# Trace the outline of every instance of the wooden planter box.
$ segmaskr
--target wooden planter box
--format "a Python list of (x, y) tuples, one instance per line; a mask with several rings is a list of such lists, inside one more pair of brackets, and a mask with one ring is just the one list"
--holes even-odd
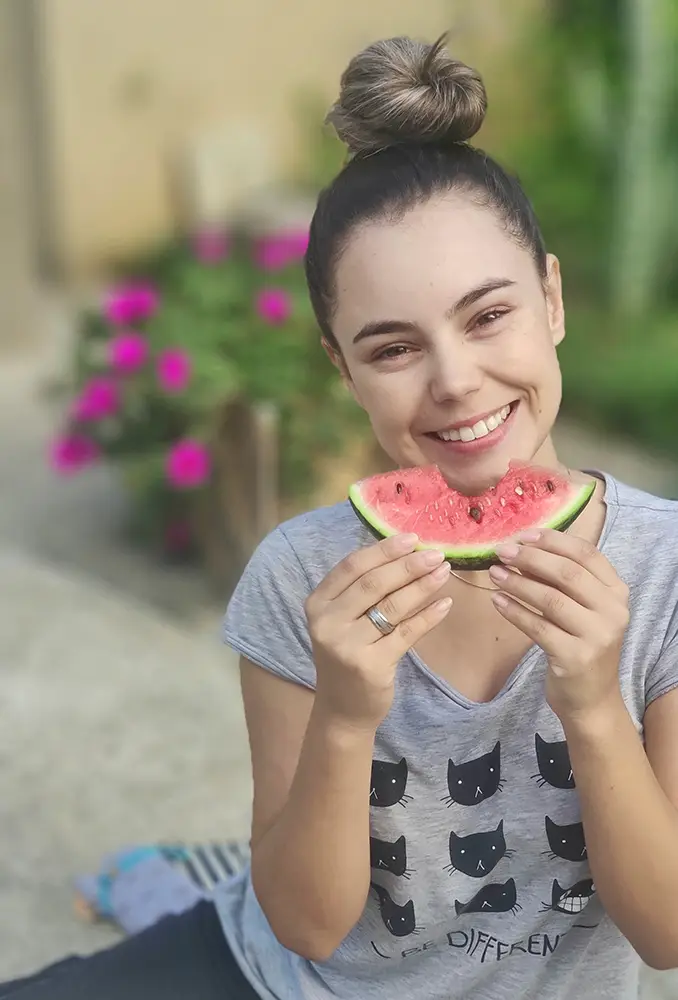
[(281, 499), (279, 487), (279, 420), (277, 410), (269, 404), (252, 404), (244, 399), (226, 404), (217, 415), (215, 426), (214, 471), (211, 487), (201, 498), (195, 511), (195, 529), (208, 581), (222, 594), (234, 587), (257, 544), (279, 523), (301, 512), (345, 499), (349, 485), (358, 478), (391, 468), (393, 464), (371, 438), (359, 437), (348, 442), (342, 453), (322, 460), (318, 472), (319, 486), (311, 496), (290, 502)]

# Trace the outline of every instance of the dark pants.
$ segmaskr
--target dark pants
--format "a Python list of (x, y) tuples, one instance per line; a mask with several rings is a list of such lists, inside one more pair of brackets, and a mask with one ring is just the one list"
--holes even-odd
[(27, 978), (0, 984), (0, 1000), (10, 997), (14, 1000), (258, 1000), (257, 995), (241, 973), (226, 942), (216, 910), (211, 903), (203, 902), (186, 913), (166, 918), (147, 930), (124, 940), (120, 944), (89, 957), (69, 958)]

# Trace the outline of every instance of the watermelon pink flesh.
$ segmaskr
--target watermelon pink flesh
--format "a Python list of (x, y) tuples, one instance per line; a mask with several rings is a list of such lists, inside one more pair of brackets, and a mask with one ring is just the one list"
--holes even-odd
[(594, 483), (577, 484), (554, 470), (514, 463), (499, 484), (478, 496), (470, 497), (449, 488), (436, 465), (398, 470), (361, 480), (350, 487), (349, 498), (358, 515), (377, 537), (386, 537), (397, 533), (414, 532), (420, 536), (420, 548), (442, 549), (450, 562), (466, 568), (481, 568), (497, 561), (495, 550), (497, 544), (530, 528), (548, 527), (563, 531), (577, 518), (592, 497)]

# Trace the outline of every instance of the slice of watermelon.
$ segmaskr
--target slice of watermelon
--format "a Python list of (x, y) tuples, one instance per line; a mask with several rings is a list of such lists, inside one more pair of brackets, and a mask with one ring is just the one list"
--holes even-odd
[(528, 529), (549, 528), (563, 531), (577, 519), (592, 497), (596, 485), (591, 482), (579, 483), (554, 470), (514, 462), (500, 482), (480, 495), (471, 497), (458, 492), (447, 485), (436, 465), (403, 469), (373, 476), (354, 483), (349, 489), (349, 499), (358, 516), (377, 538), (384, 538), (396, 534), (413, 532), (419, 535), (421, 549), (440, 549), (453, 567), (459, 569), (484, 569), (498, 562), (495, 546)]

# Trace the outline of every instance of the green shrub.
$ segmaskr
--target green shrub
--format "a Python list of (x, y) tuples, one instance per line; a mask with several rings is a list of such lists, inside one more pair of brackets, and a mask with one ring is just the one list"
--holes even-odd
[(210, 230), (167, 246), (127, 268), (99, 310), (82, 316), (75, 369), (75, 396), (64, 427), (52, 450), (52, 463), (60, 473), (73, 473), (102, 457), (118, 464), (133, 493), (133, 524), (145, 542), (183, 549), (190, 546), (188, 514), (198, 492), (208, 488), (213, 470), (215, 414), (232, 399), (273, 402), (280, 415), (281, 488), (284, 499), (303, 497), (314, 487), (316, 459), (340, 448), (347, 434), (363, 417), (341, 385), (337, 372), (323, 352), (306, 289), (302, 264), (307, 232), (277, 232), (260, 239)]

